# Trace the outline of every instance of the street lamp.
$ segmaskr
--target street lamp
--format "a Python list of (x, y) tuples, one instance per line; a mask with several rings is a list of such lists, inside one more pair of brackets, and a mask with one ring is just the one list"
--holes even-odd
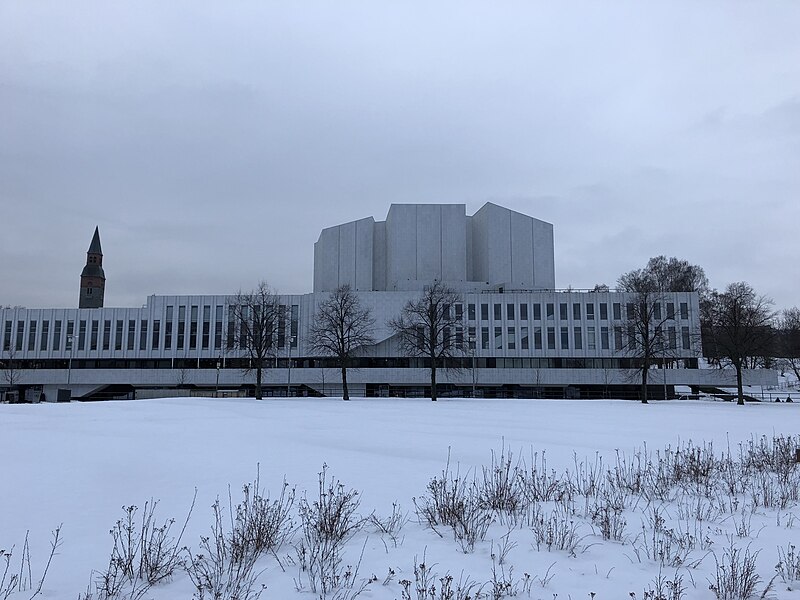
[(291, 382), (291, 348), (296, 339), (296, 336), (289, 336), (288, 353), (288, 363), (287, 386), (287, 397), (290, 397), (291, 393), (290, 394)]
[(472, 363), (472, 397), (475, 398), (476, 396), (476, 373), (475, 366), (476, 344), (476, 335), (469, 335), (468, 339)]
[(216, 374), (215, 393), (215, 397), (218, 397), (219, 382), (221, 363), (221, 357), (218, 357), (216, 364)]

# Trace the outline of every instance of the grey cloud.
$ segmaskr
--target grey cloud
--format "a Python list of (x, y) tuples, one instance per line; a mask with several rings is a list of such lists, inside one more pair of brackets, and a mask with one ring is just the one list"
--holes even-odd
[(782, 266), (800, 249), (794, 225), (799, 219), (800, 46), (794, 28), (800, 9), (784, 4), (619, 3), (614, 5), (510, 3), (502, 8), (480, 3), (236, 3), (176, 2), (43, 4), (14, 1), (0, 4), (0, 222), (0, 302), (36, 306), (75, 304), (80, 270), (94, 225), (99, 224), (106, 257), (109, 305), (139, 305), (149, 293), (230, 292), (265, 278), (281, 291), (302, 292), (311, 289), (312, 246), (321, 228), (369, 215), (383, 219), (391, 202), (465, 202), (471, 212), (491, 200), (555, 224), (557, 283), (582, 287), (609, 282), (657, 254), (678, 255), (704, 266), (715, 286), (745, 278), (783, 305), (797, 304), (800, 288)]

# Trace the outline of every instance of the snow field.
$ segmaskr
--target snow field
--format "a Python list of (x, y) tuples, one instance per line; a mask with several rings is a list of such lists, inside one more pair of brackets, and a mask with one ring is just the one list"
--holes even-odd
[[(640, 403), (616, 401), (457, 400), (361, 399), (244, 400), (172, 399), (144, 401), (0, 406), (0, 438), (4, 455), (0, 463), (0, 549), (16, 544), (13, 566), (29, 529), (34, 579), (47, 557), (50, 531), (63, 522), (63, 543), (53, 561), (41, 598), (75, 598), (87, 589), (93, 571), (106, 569), (112, 544), (109, 529), (124, 515), (122, 507), (157, 499), (156, 517), (162, 521), (174, 516), (181, 525), (197, 489), (197, 501), (182, 542), (198, 552), (200, 535), (208, 535), (212, 522), (211, 505), (217, 496), (227, 511), (229, 486), (234, 505), (241, 499), (241, 486), (260, 474), (261, 487), (274, 498), (285, 480), (313, 501), (323, 463), (329, 475), (360, 494), (359, 515), (389, 516), (396, 501), (410, 517), (395, 544), (367, 523), (346, 545), (343, 565), (355, 565), (364, 547), (357, 580), (377, 576), (360, 598), (403, 599), (402, 579), (414, 582), (415, 557), (437, 575), (470, 578), (491, 598), (493, 554), (496, 580), (504, 575), (522, 598), (586, 598), (643, 598), (659, 574), (659, 561), (649, 558), (645, 539), (653, 539), (652, 519), (662, 516), (666, 529), (680, 527), (681, 515), (705, 510), (709, 517), (695, 527), (696, 547), (687, 553), (683, 566), (660, 567), (661, 575), (671, 580), (680, 575), (686, 599), (716, 597), (708, 587), (731, 539), (737, 548), (755, 553), (761, 590), (774, 575), (779, 549), (800, 542), (800, 512), (794, 496), (783, 509), (755, 505), (749, 491), (725, 498), (687, 482), (662, 499), (628, 493), (618, 517), (626, 522), (619, 540), (603, 540), (599, 518), (593, 524), (588, 506), (603, 503), (577, 495), (571, 504), (542, 499), (523, 515), (494, 514), (485, 536), (466, 554), (447, 526), (437, 526), (441, 536), (418, 522), (412, 498), (422, 501), (431, 478), (440, 477), (450, 455), (450, 472), (465, 478), (478, 477), (503, 450), (528, 471), (545, 452), (548, 471), (576, 473), (576, 463), (614, 468), (618, 450), (630, 464), (645, 443), (649, 452), (712, 444), (716, 456), (763, 436), (798, 436), (800, 405), (693, 402)], [(256, 565), (267, 588), (261, 598), (314, 598), (291, 543), (276, 551), (285, 573), (274, 556), (264, 556)], [(555, 511), (574, 524), (579, 539), (575, 553), (536, 546), (535, 520), (546, 520)], [(194, 589), (187, 575), (179, 572), (170, 583), (155, 587), (144, 597), (162, 600), (191, 599)], [(778, 598), (800, 598), (799, 584), (776, 578), (772, 594)], [(498, 565), (499, 546), (509, 547), (503, 565)], [(381, 585), (390, 568), (396, 573), (390, 584)], [(788, 485), (797, 493), (795, 468)], [(297, 524), (297, 501), (292, 512)]]

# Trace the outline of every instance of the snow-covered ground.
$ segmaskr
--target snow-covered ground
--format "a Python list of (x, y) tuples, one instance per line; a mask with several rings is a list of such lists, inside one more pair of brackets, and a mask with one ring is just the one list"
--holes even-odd
[[(261, 486), (275, 497), (285, 480), (313, 501), (323, 463), (329, 475), (360, 492), (359, 515), (389, 516), (396, 502), (411, 516), (395, 543), (368, 523), (346, 544), (344, 563), (355, 565), (364, 548), (357, 580), (377, 576), (360, 598), (403, 599), (402, 579), (414, 581), (415, 556), (440, 577), (448, 573), (482, 583), (491, 581), (494, 551), (496, 580), (503, 576), (518, 588), (518, 596), (549, 599), (616, 599), (643, 598), (657, 576), (682, 577), (685, 598), (715, 598), (708, 586), (729, 543), (758, 552), (759, 593), (775, 573), (779, 549), (800, 542), (800, 507), (792, 499), (784, 509), (753, 507), (749, 492), (734, 499), (691, 494), (686, 486), (662, 500), (628, 494), (620, 516), (627, 522), (620, 541), (604, 540), (585, 507), (600, 501), (576, 497), (570, 516), (580, 537), (576, 553), (536, 547), (531, 520), (561, 509), (552, 501), (538, 502), (510, 529), (508, 515), (498, 515), (473, 552), (464, 553), (446, 525), (438, 528), (442, 536), (418, 523), (412, 499), (422, 500), (430, 480), (441, 475), (450, 454), (450, 469), (469, 479), (491, 464), (492, 452), (512, 452), (529, 469), (545, 453), (548, 471), (576, 473), (576, 464), (614, 466), (619, 450), (629, 462), (644, 443), (653, 457), (667, 446), (712, 444), (717, 455), (756, 438), (800, 434), (800, 404), (747, 404), (692, 401), (663, 402), (490, 400), (358, 399), (348, 402), (332, 399), (263, 400), (227, 399), (171, 399), (143, 401), (0, 406), (0, 482), (0, 549), (16, 545), (10, 568), (17, 567), (28, 529), (34, 581), (47, 557), (50, 531), (63, 522), (63, 542), (53, 560), (41, 597), (73, 599), (87, 590), (93, 571), (107, 569), (112, 542), (109, 530), (124, 515), (122, 507), (157, 499), (156, 518), (176, 517), (176, 534), (197, 490), (197, 501), (182, 542), (199, 552), (199, 537), (211, 532), (211, 505), (218, 495), (227, 512), (229, 485), (234, 504), (241, 499), (241, 486), (260, 473)], [(699, 538), (683, 563), (701, 561), (697, 567), (659, 567), (659, 561), (648, 558), (642, 529), (653, 535), (647, 518), (660, 509), (671, 528), (689, 526), (691, 519), (679, 520), (692, 496), (708, 504), (708, 520), (690, 525)], [(289, 543), (259, 560), (260, 579), (267, 587), (261, 598), (314, 598), (293, 546)], [(144, 598), (191, 599), (194, 589), (188, 577), (180, 571), (170, 583), (153, 588)], [(772, 598), (800, 598), (800, 582), (786, 582), (775, 579)], [(514, 545), (499, 566), (498, 546), (505, 535)], [(396, 575), (383, 585), (390, 568)]]

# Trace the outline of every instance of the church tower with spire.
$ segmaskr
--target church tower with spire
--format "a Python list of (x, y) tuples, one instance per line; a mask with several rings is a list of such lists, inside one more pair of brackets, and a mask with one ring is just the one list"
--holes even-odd
[(102, 266), (102, 261), (103, 257), (100, 240), (98, 227), (96, 227), (87, 254), (87, 259), (86, 264), (81, 274), (80, 285), (79, 308), (102, 308), (104, 303), (105, 279), (105, 275)]

